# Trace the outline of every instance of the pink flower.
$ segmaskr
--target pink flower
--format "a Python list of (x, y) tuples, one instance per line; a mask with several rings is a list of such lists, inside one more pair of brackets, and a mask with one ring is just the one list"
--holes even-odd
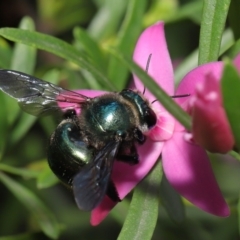
[[(195, 80), (196, 86), (191, 92), (191, 96), (186, 107), (190, 113), (192, 117), (193, 121), (192, 126), (192, 137), (195, 142), (202, 146), (209, 151), (214, 152), (222, 153), (226, 153), (233, 149), (234, 144), (234, 140), (228, 120), (225, 111), (223, 107), (221, 91), (220, 86), (220, 81), (222, 73), (223, 67), (223, 62), (212, 62), (198, 67), (187, 74), (183, 80), (179, 89), (178, 93), (185, 91), (185, 86), (190, 84), (189, 83)], [(182, 105), (182, 100), (177, 101)]]
[[(155, 102), (152, 107), (156, 114), (158, 119), (157, 124), (149, 134), (146, 142), (141, 146), (137, 146), (140, 159), (139, 164), (133, 166), (117, 161), (114, 164), (112, 177), (120, 197), (122, 199), (145, 177), (162, 153), (162, 162), (165, 174), (171, 185), (183, 196), (195, 205), (203, 210), (215, 215), (224, 217), (229, 215), (229, 209), (220, 191), (212, 171), (211, 166), (206, 153), (202, 148), (195, 144), (185, 140), (186, 130), (169, 114), (159, 102)], [(164, 30), (164, 24), (161, 21), (145, 30), (140, 37), (135, 48), (134, 60), (145, 70), (147, 60), (150, 54), (152, 54), (148, 72), (163, 89), (171, 96), (178, 94), (192, 93), (194, 91), (197, 79), (188, 82), (184, 81), (179, 87), (176, 93), (174, 91), (174, 79), (171, 61), (169, 55), (165, 39)], [(106, 196), (102, 203), (92, 211), (91, 220), (92, 225), (97, 225), (104, 219), (116, 203), (113, 202)], [(86, 90), (81, 90), (80, 93), (92, 97), (102, 94), (100, 91)], [(134, 75), (134, 83), (137, 90), (143, 91), (144, 87), (141, 81)], [(144, 96), (151, 102), (156, 99), (147, 89)], [(190, 98), (185, 98), (184, 100), (181, 99), (177, 102), (186, 101)]]

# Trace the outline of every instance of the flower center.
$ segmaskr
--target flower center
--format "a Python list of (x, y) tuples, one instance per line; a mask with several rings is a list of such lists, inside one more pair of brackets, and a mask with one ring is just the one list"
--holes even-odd
[(157, 122), (155, 126), (144, 135), (147, 135), (151, 140), (156, 141), (165, 141), (171, 138), (174, 130), (175, 122), (174, 118), (167, 112), (166, 111), (164, 112), (155, 112), (157, 117)]

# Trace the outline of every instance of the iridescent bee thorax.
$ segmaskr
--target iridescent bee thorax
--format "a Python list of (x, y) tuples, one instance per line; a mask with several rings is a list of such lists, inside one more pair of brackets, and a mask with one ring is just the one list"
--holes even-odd
[(115, 139), (119, 137), (123, 138), (127, 140), (131, 140), (133, 128), (139, 123), (139, 119), (131, 108), (129, 101), (127, 100), (118, 93), (110, 93), (94, 99), (84, 107), (82, 109), (80, 121), (80, 125), (86, 127), (82, 130), (86, 133), (88, 139), (94, 137), (96, 143), (105, 142), (106, 140)]

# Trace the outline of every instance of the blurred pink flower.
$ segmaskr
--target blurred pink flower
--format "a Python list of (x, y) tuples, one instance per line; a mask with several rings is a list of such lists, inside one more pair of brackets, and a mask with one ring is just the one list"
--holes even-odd
[[(225, 111), (223, 107), (222, 96), (220, 87), (220, 83), (223, 67), (223, 62), (213, 62), (201, 66), (196, 68), (187, 74), (183, 80), (181, 84), (181, 88), (178, 93), (185, 91), (185, 86), (194, 80), (196, 87), (190, 92), (191, 96), (189, 100), (187, 105), (185, 105), (187, 111), (191, 114), (192, 118), (192, 140), (200, 145), (210, 152), (225, 153), (233, 149), (234, 144), (234, 140), (228, 120)], [(178, 100), (179, 104), (183, 104), (182, 100)], [(238, 59), (239, 57), (235, 58)]]
[[(186, 131), (164, 108), (159, 102), (155, 102), (152, 107), (158, 118), (157, 124), (148, 135), (147, 141), (141, 146), (137, 146), (140, 159), (139, 164), (133, 166), (115, 160), (112, 177), (120, 197), (122, 199), (145, 177), (162, 154), (162, 162), (164, 171), (167, 178), (171, 185), (183, 196), (195, 205), (205, 211), (215, 215), (225, 217), (229, 215), (229, 209), (220, 191), (216, 181), (206, 152), (200, 146), (185, 140)], [(139, 38), (134, 51), (134, 60), (145, 70), (147, 60), (150, 54), (152, 54), (151, 61), (148, 70), (149, 75), (171, 96), (181, 94), (191, 93), (195, 91), (196, 83), (201, 81), (196, 78), (189, 81), (183, 81), (176, 92), (174, 92), (174, 79), (172, 65), (166, 43), (164, 32), (164, 24), (161, 21), (145, 30)], [(101, 204), (92, 211), (91, 220), (91, 225), (97, 225), (104, 219), (116, 203), (113, 202), (106, 196)], [(79, 93), (92, 97), (102, 94), (102, 91), (86, 90), (80, 90)], [(143, 91), (144, 87), (141, 81), (134, 75), (134, 82), (136, 90)], [(151, 102), (156, 99), (147, 89), (144, 96)], [(176, 100), (179, 104), (191, 98), (185, 98)], [(199, 75), (203, 74), (199, 71)]]

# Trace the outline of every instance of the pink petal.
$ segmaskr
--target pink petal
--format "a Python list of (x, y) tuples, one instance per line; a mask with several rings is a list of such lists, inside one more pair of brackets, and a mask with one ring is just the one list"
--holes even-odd
[(228, 122), (226, 114), (223, 108), (220, 106), (210, 102), (208, 103), (207, 108), (205, 103), (198, 101), (194, 106), (192, 114), (193, 120), (192, 127), (193, 137), (196, 142), (207, 150), (211, 152), (220, 153), (226, 153), (233, 149), (234, 144), (234, 140), (229, 123)]
[(156, 112), (155, 110), (155, 112), (157, 116), (157, 122), (153, 129), (152, 129), (144, 134), (149, 137), (151, 140), (156, 141), (165, 141), (171, 138), (174, 130), (175, 124), (175, 119), (167, 112)]
[(91, 217), (90, 221), (91, 225), (96, 226), (102, 222), (102, 220), (104, 220), (113, 207), (117, 204), (111, 200), (108, 196), (105, 196), (105, 197), (101, 204), (91, 212)]
[[(148, 140), (141, 146), (137, 146), (137, 148), (140, 160), (138, 164), (134, 165), (130, 165), (119, 161), (115, 161), (112, 176), (113, 181), (116, 187), (119, 194), (120, 199), (123, 199), (149, 172), (159, 157), (163, 146), (163, 142), (153, 142)], [(114, 203), (107, 197), (105, 197), (102, 203), (96, 208), (92, 211), (91, 218), (91, 225), (97, 225), (106, 217), (110, 210), (114, 207), (116, 203)]]
[[(170, 95), (173, 95), (174, 91), (174, 79), (172, 65), (167, 46), (165, 38), (164, 30), (164, 26), (163, 22), (159, 22), (149, 27), (143, 32), (139, 38), (135, 49), (133, 58), (135, 62), (139, 64), (142, 68), (146, 70), (147, 62), (151, 53), (152, 55), (148, 70), (149, 75)], [(134, 80), (136, 87), (139, 91), (143, 92), (144, 87), (141, 81), (134, 75)], [(156, 99), (151, 93), (147, 90), (144, 95), (150, 102)], [(160, 104), (156, 102), (156, 106), (161, 109)]]
[(183, 137), (184, 132), (180, 133), (175, 133), (171, 140), (167, 141), (164, 146), (162, 154), (163, 167), (167, 178), (172, 186), (183, 196), (188, 200), (198, 207), (207, 212), (218, 216), (225, 217), (229, 215), (229, 209), (221, 193), (215, 178), (209, 161), (206, 152), (201, 148), (196, 145), (186, 142)]
[(232, 149), (234, 144), (234, 140), (228, 120), (225, 112), (222, 105), (222, 98), (220, 90), (220, 85), (218, 81), (212, 76), (212, 72), (206, 76), (205, 82), (201, 83), (200, 88), (196, 88), (196, 95), (191, 97), (190, 98), (190, 110), (193, 121), (192, 125), (192, 129), (193, 137), (196, 143), (203, 147), (207, 150), (211, 152), (226, 153)]
[[(208, 63), (198, 67), (189, 72), (183, 79), (180, 83), (177, 89), (176, 94), (176, 95), (187, 94), (194, 95), (196, 90), (196, 86), (200, 83), (200, 84), (203, 83), (207, 75), (211, 73), (212, 76), (219, 81), (220, 81), (222, 73), (223, 66), (223, 62), (211, 62), (213, 63)], [(185, 101), (189, 101), (188, 97), (183, 97), (185, 98), (176, 98), (176, 102), (180, 105), (183, 105)]]

